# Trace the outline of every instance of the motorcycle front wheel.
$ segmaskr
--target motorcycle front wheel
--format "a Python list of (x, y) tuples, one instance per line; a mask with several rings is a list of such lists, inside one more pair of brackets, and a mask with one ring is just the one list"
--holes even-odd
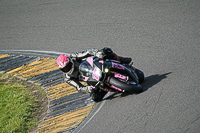
[(140, 70), (136, 68), (135, 69), (135, 73), (136, 73), (139, 80), (139, 83), (142, 83), (144, 80), (144, 73)]
[(108, 81), (108, 83), (114, 86), (126, 91), (126, 92), (130, 92), (139, 93), (143, 91), (143, 87), (140, 85), (134, 82), (130, 83), (131, 82), (127, 83), (119, 80), (119, 79), (112, 77), (110, 77)]

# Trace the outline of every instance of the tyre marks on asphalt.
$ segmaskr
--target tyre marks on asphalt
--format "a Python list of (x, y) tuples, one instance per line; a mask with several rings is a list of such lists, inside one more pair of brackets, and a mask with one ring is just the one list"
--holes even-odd
[[(28, 56), (22, 55), (16, 55), (0, 54), (0, 69), (1, 73), (13, 74), (13, 75), (31, 82), (41, 86), (46, 92), (49, 102), (47, 114), (44, 119), (42, 123), (39, 125), (38, 130), (39, 133), (48, 132), (55, 132), (72, 131), (87, 117), (90, 112), (94, 107), (94, 103), (90, 98), (89, 94), (84, 94), (78, 93), (76, 89), (64, 82), (63, 75), (61, 71), (57, 69), (56, 63), (56, 59), (47, 57)], [(84, 84), (86, 83), (81, 82)]]

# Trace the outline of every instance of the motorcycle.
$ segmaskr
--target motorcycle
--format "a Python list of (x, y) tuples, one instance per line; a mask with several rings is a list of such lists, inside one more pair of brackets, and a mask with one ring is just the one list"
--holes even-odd
[(88, 57), (86, 60), (81, 63), (79, 67), (79, 71), (81, 74), (82, 80), (84, 81), (94, 89), (97, 89), (109, 92), (111, 91), (124, 93), (125, 92), (139, 93), (143, 91), (143, 88), (139, 83), (143, 82), (144, 78), (144, 73), (140, 70), (132, 66), (132, 63), (128, 64), (120, 64), (120, 62), (119, 61), (107, 59), (105, 60), (95, 57)]

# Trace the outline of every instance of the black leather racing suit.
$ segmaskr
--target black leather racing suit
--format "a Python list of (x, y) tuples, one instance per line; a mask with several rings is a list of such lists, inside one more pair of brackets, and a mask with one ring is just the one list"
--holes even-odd
[(95, 56), (100, 57), (106, 59), (113, 59), (115, 55), (115, 53), (113, 53), (113, 51), (109, 48), (106, 47), (100, 50), (92, 48), (86, 50), (81, 52), (76, 52), (70, 55), (69, 57), (73, 60), (74, 64), (74, 70), (72, 74), (65, 74), (64, 72), (65, 81), (70, 85), (74, 86), (79, 92), (84, 93), (88, 93), (90, 92), (90, 88), (89, 87), (91, 86), (85, 86), (80, 83), (81, 79), (79, 71), (79, 65), (81, 64), (82, 60), (86, 58), (91, 56)]

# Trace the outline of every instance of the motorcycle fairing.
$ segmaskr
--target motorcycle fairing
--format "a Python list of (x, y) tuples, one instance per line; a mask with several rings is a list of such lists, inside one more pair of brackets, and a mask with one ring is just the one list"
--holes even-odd
[(112, 68), (121, 69), (121, 70), (125, 70), (125, 67), (123, 65), (116, 63), (112, 62)]
[(114, 73), (114, 77), (119, 78), (124, 80), (128, 80), (128, 77), (115, 72)]
[(94, 61), (92, 57), (88, 57), (84, 62), (83, 61), (79, 67), (79, 70), (82, 75), (82, 80), (86, 82), (91, 85), (95, 86), (98, 83), (102, 76), (102, 64), (98, 62), (92, 62)]
[(138, 83), (138, 81), (137, 80), (131, 72), (129, 68), (120, 64), (113, 62), (106, 62), (105, 67), (106, 68), (107, 68), (111, 71), (119, 73), (122, 75), (127, 76), (131, 77), (129, 78), (131, 79), (135, 82)]
[(115, 86), (111, 85), (110, 87), (118, 91), (122, 92), (123, 90)]
[[(130, 66), (124, 66), (115, 61), (105, 61), (107, 62), (101, 61), (97, 58), (89, 57), (82, 63), (81, 64), (79, 68), (80, 72), (83, 76), (85, 81), (94, 88), (97, 86), (102, 89), (105, 88), (110, 88), (105, 90), (109, 91), (110, 89), (120, 91), (118, 92), (131, 91), (134, 87), (135, 91), (141, 90), (141, 88), (142, 87), (138, 86), (137, 80), (134, 76), (129, 67)], [(119, 79), (126, 80), (124, 83), (123, 85), (120, 83), (123, 83), (123, 81), (117, 80)], [(109, 70), (108, 73), (103, 69), (107, 69)], [(103, 85), (101, 80), (105, 81)], [(102, 78), (102, 74), (104, 75), (104, 79)], [(127, 81), (129, 82), (125, 83)], [(106, 77), (106, 81), (105, 79)], [(110, 79), (111, 77), (111, 81)]]
[(85, 60), (93, 67), (93, 58), (91, 57), (89, 57)]
[(101, 79), (102, 75), (102, 71), (96, 66), (95, 65), (93, 73), (92, 78), (97, 80), (98, 81)]

